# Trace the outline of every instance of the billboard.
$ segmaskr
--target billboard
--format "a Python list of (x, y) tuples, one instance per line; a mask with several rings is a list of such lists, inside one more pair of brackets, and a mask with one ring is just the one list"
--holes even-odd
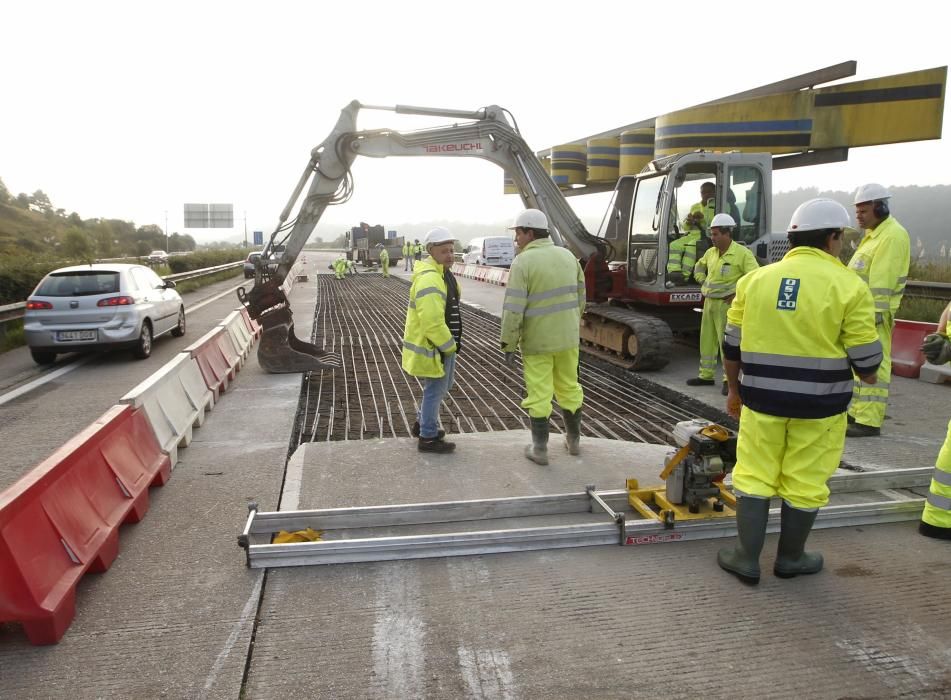
[(185, 203), (184, 208), (184, 228), (234, 228), (233, 204)]

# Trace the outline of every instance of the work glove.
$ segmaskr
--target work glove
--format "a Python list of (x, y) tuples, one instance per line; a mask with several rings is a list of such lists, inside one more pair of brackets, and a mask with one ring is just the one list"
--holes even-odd
[(924, 340), (920, 349), (930, 363), (938, 365), (943, 365), (951, 360), (951, 341), (945, 336), (935, 333), (927, 336)]
[(511, 369), (516, 369), (516, 352), (504, 352), (504, 362), (505, 366)]

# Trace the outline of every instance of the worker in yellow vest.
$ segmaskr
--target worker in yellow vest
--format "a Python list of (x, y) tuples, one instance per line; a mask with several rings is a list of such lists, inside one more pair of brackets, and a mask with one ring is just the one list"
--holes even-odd
[(891, 377), (891, 338), (898, 309), (902, 299), (910, 263), (910, 240), (908, 232), (890, 213), (888, 203), (891, 195), (882, 185), (871, 183), (858, 188), (854, 197), (856, 219), (859, 227), (865, 230), (865, 234), (849, 263), (849, 267), (859, 275), (871, 291), (875, 306), (878, 335), (884, 349), (884, 356), (875, 385), (865, 385), (856, 378), (853, 389), (853, 399), (849, 409), (849, 425), (846, 436), (853, 437), (878, 436), (884, 421)]
[(333, 268), (336, 279), (343, 279), (347, 270), (348, 264), (347, 258), (341, 255), (333, 261)]
[[(951, 540), (951, 422), (949, 422), (947, 434), (936, 461), (935, 468), (930, 485), (929, 494), (926, 501), (918, 531), (923, 535), (939, 539)], [(951, 314), (951, 304), (942, 313), (938, 326), (938, 333), (932, 334), (925, 338), (921, 350), (930, 363), (941, 365), (951, 361), (951, 342), (948, 338), (948, 325)]]
[(519, 252), (512, 264), (504, 297), (501, 327), (501, 344), (507, 367), (514, 368), (515, 352), (520, 349), (527, 395), (520, 405), (528, 411), (531, 422), (532, 444), (525, 447), (525, 457), (538, 464), (548, 465), (549, 418), (552, 411), (552, 397), (557, 398), (565, 424), (565, 446), (571, 456), (580, 454), (581, 409), (584, 393), (578, 379), (580, 318), (586, 303), (584, 274), (576, 258), (566, 249), (555, 245), (550, 238), (547, 217), (539, 209), (527, 209), (518, 215), (513, 227)]
[(384, 244), (380, 243), (377, 247), (380, 249), (379, 253), (379, 257), (382, 275), (385, 279), (390, 276), (390, 269), (389, 271), (390, 263), (389, 254)]
[(401, 250), (404, 260), (404, 271), (412, 271), (413, 267), (413, 247), (409, 240), (410, 239), (404, 239), (404, 243)]
[(715, 198), (716, 188), (714, 182), (706, 182), (701, 185), (701, 201), (693, 204), (683, 223), (686, 233), (671, 243), (668, 252), (667, 274), (668, 286), (689, 284), (693, 281), (692, 276), (698, 256), (705, 253), (709, 242), (705, 237), (715, 214)]
[[(710, 225), (710, 236), (713, 245), (694, 266), (694, 278), (700, 285), (704, 300), (701, 324), (700, 345), (700, 363), (698, 377), (687, 379), (686, 384), (692, 386), (713, 385), (715, 372), (721, 350), (728, 309), (735, 294), (737, 281), (746, 274), (758, 268), (758, 264), (752, 252), (744, 246), (733, 241), (732, 233), (737, 223), (730, 214), (722, 213), (714, 215)], [(727, 384), (724, 376), (722, 387), (723, 396), (727, 394)]]
[(718, 565), (750, 585), (760, 582), (759, 557), (764, 543), (771, 497), (781, 497), (781, 531), (773, 574), (782, 578), (818, 573), (823, 567), (823, 555), (803, 550), (819, 509), (829, 502), (828, 480), (838, 467), (845, 443), (846, 413), (851, 396), (853, 371), (865, 382), (873, 383), (882, 358), (882, 346), (876, 333), (873, 300), (868, 288), (838, 260), (845, 231), (850, 228), (850, 215), (842, 205), (830, 199), (811, 199), (795, 210), (787, 230), (791, 248), (781, 261), (755, 270), (739, 280), (729, 314), (722, 347), (728, 381), (727, 412), (740, 420), (736, 464), (732, 475), (737, 504), (736, 521), (738, 536), (736, 546), (719, 550)]

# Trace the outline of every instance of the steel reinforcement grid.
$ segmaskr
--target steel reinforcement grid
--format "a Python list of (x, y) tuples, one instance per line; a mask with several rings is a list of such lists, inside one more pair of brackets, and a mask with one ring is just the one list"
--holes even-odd
[[(401, 370), (401, 348), (409, 285), (403, 278), (364, 273), (338, 280), (329, 274), (319, 274), (315, 324), (311, 339), (317, 346), (342, 355), (343, 368), (314, 372), (304, 376), (293, 439), (296, 443), (410, 436), (422, 390), (422, 382)], [(585, 395), (583, 411), (583, 436), (670, 445), (673, 426), (680, 421), (701, 417), (735, 427), (735, 423), (723, 413), (649, 381), (644, 377), (582, 354), (580, 377)], [(519, 358), (517, 369), (506, 368), (500, 348), (500, 319), (464, 303), (462, 349), (456, 367), (454, 385), (442, 406), (441, 423), (448, 434), (531, 429), (528, 416), (520, 404), (525, 393)], [(553, 432), (563, 432), (564, 424), (556, 405), (551, 422)]]

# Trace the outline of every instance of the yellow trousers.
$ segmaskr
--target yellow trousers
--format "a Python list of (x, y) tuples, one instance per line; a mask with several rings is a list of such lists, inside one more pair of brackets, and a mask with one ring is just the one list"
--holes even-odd
[(546, 418), (552, 414), (552, 397), (556, 398), (561, 408), (574, 412), (583, 405), (583, 392), (578, 380), (579, 348), (573, 348), (556, 353), (523, 355), (523, 369), (527, 395), (521, 404), (532, 418)]
[(707, 298), (704, 301), (701, 324), (700, 341), (700, 356), (699, 379), (715, 379), (715, 372), (720, 354), (724, 335), (728, 311), (730, 304), (721, 299)]
[(947, 436), (937, 458), (935, 470), (930, 486), (929, 495), (922, 514), (922, 521), (934, 527), (951, 529), (951, 423), (949, 423)]
[(877, 372), (875, 384), (866, 384), (855, 377), (853, 388), (853, 397), (848, 412), (858, 423), (875, 427), (881, 427), (884, 421), (889, 391), (891, 372), (891, 343), (894, 321), (887, 316), (883, 322), (877, 326), (878, 336), (883, 348), (883, 359)]
[(778, 495), (790, 505), (803, 510), (812, 510), (827, 505), (829, 498), (828, 480), (839, 465), (845, 442), (846, 413), (818, 419), (785, 418), (756, 412), (744, 406), (741, 411), (736, 464), (733, 471), (733, 483), (736, 494), (767, 498)]

